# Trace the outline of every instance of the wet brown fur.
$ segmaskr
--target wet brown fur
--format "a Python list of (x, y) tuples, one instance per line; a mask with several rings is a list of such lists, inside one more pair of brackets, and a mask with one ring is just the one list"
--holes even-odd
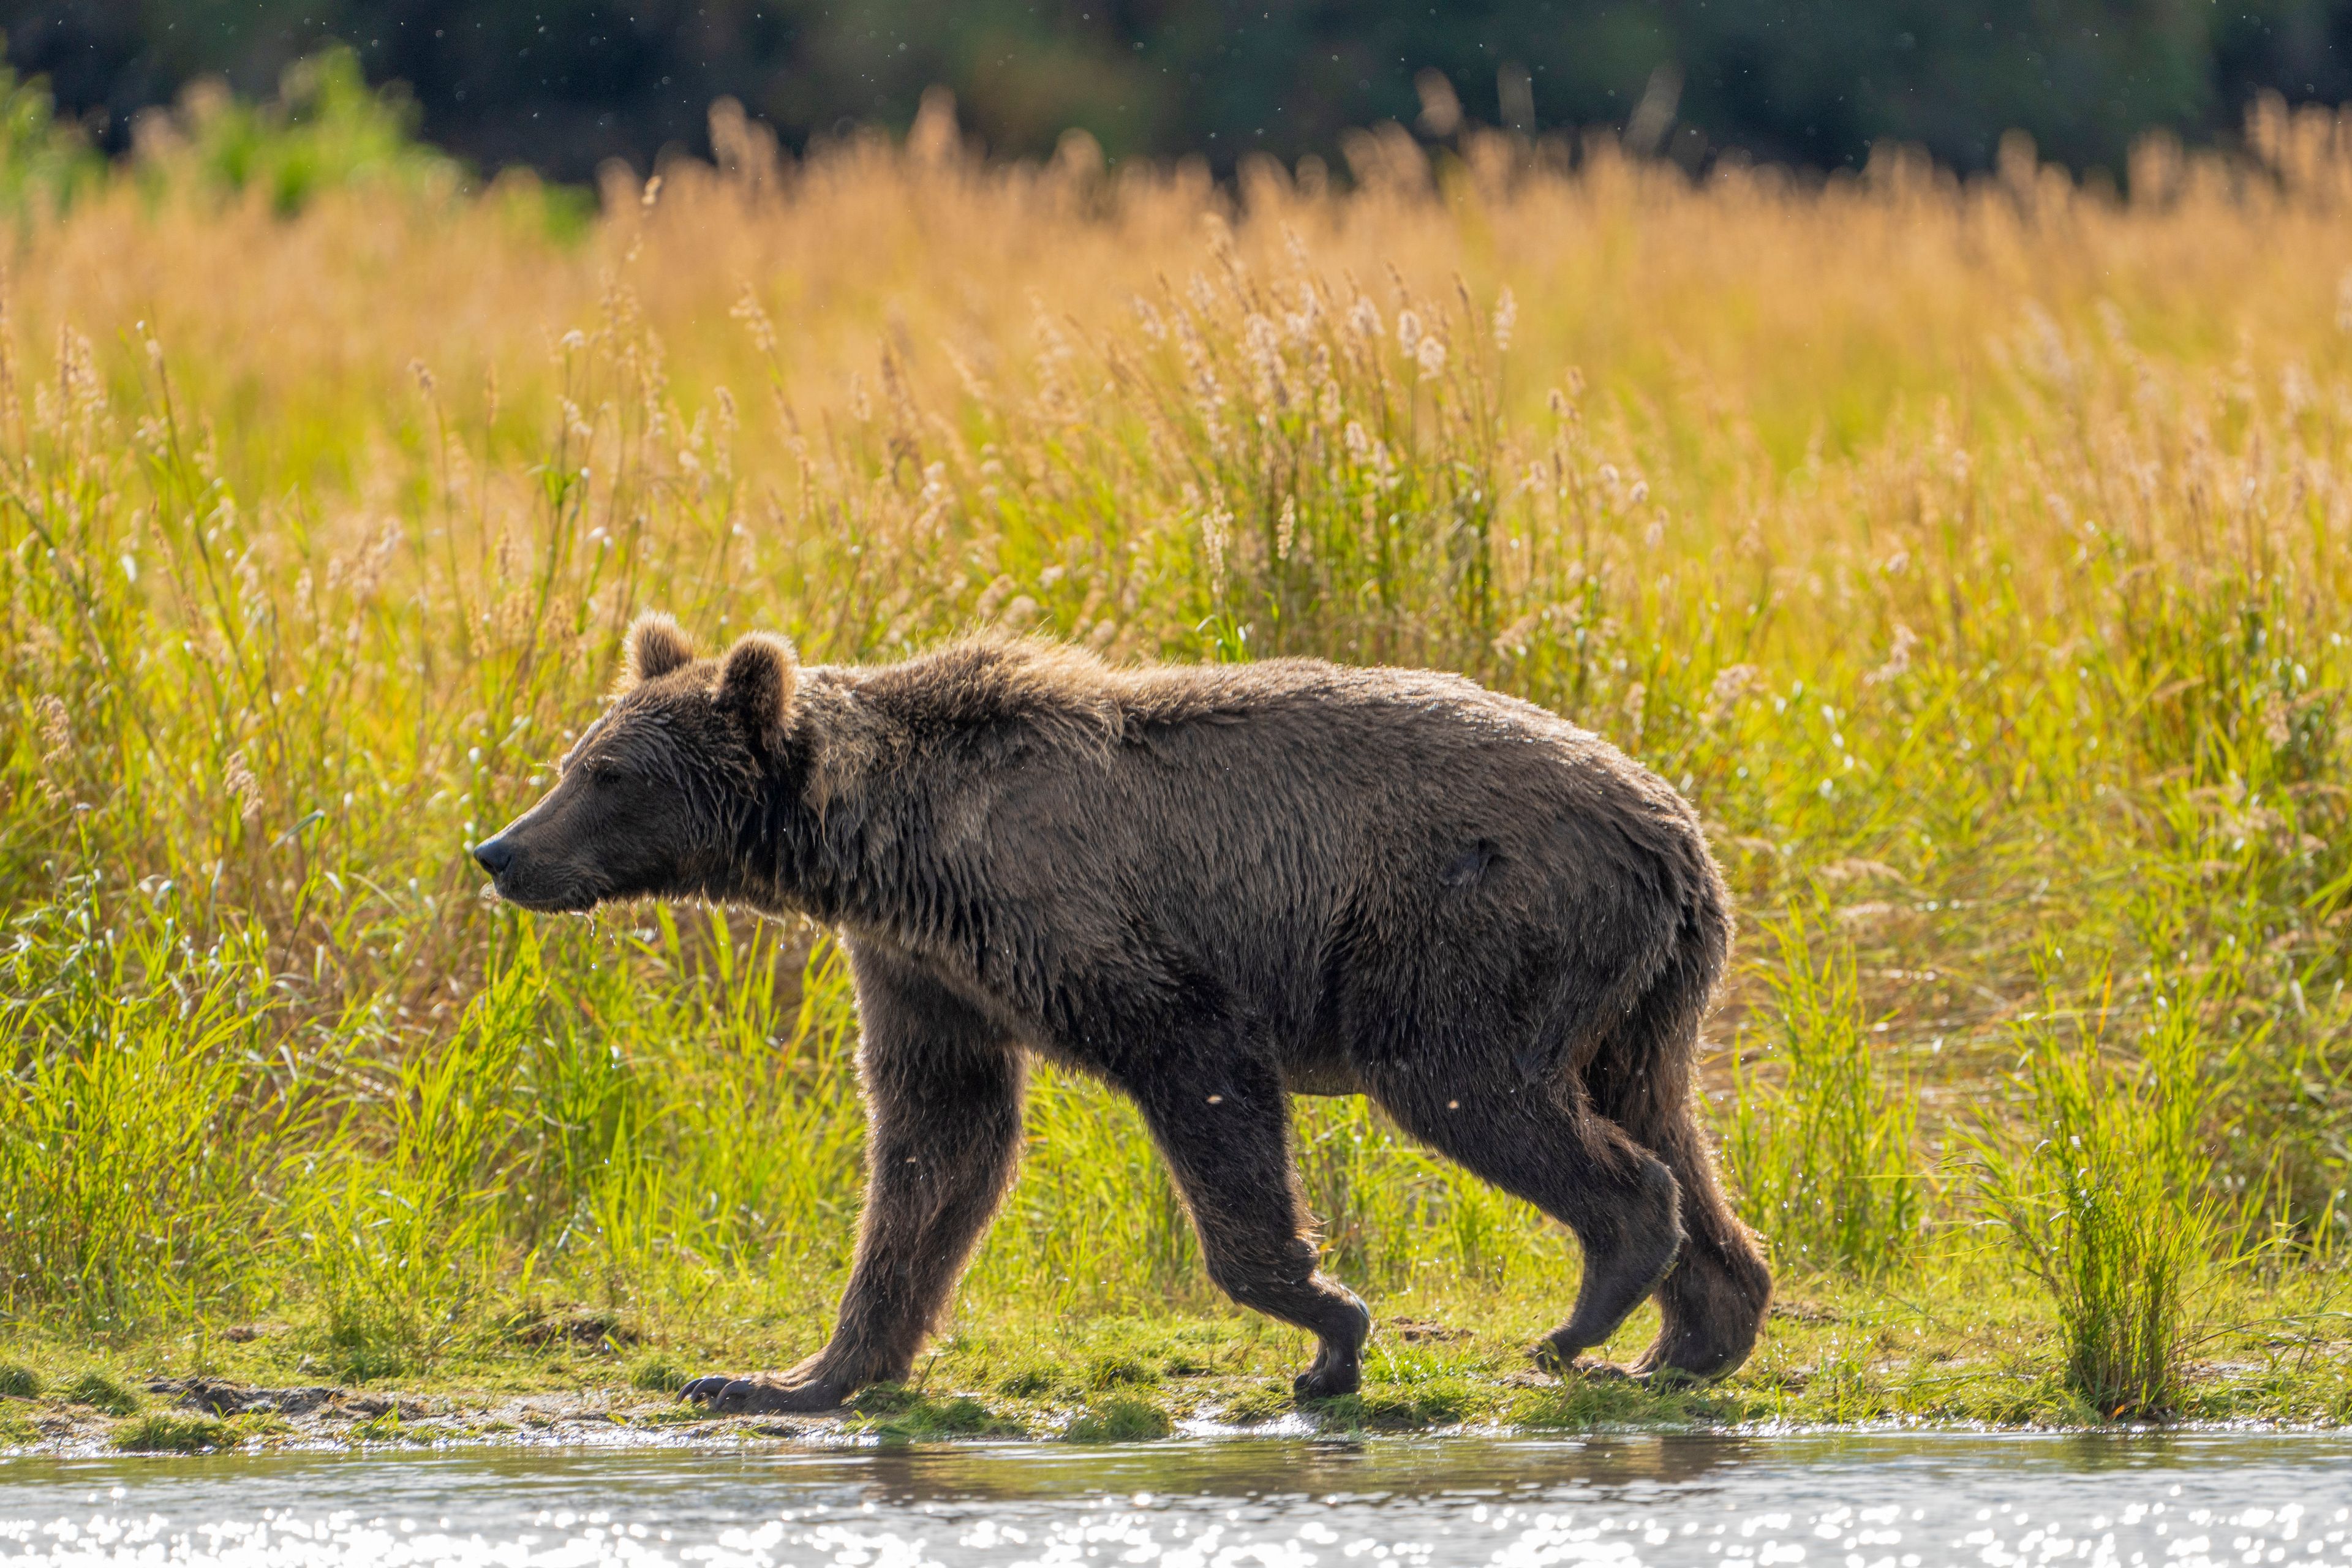
[(573, 751), (553, 792), (479, 852), (506, 898), (548, 910), (637, 896), (691, 897), (814, 917), (842, 931), (856, 977), (870, 1131), (867, 1205), (835, 1335), (817, 1356), (777, 1377), (700, 1379), (688, 1394), (728, 1409), (829, 1408), (864, 1383), (904, 1377), (1014, 1173), (1026, 1059), (1032, 1053), (1097, 1076), (1135, 1099), (1192, 1209), (1211, 1276), (1237, 1300), (1318, 1334), (1303, 1394), (1352, 1390), (1370, 1317), (1355, 1296), (1322, 1273), (1287, 1142), (1286, 1092), (1366, 1092), (1411, 1133), (1570, 1226), (1586, 1255), (1578, 1301), (1538, 1356), (1566, 1368), (1654, 1291), (1664, 1326), (1633, 1372), (1717, 1376), (1748, 1355), (1765, 1316), (1770, 1282), (1752, 1238), (1727, 1210), (1692, 1099), (1699, 1026), (1724, 966), (1731, 929), (1726, 892), (1692, 811), (1671, 788), (1603, 742), (1543, 710), (1448, 675), (1278, 659), (1247, 666), (1115, 668), (1051, 642), (978, 638), (893, 666), (799, 668), (780, 638), (747, 637), (714, 662), (657, 616), (632, 631), (632, 684)]

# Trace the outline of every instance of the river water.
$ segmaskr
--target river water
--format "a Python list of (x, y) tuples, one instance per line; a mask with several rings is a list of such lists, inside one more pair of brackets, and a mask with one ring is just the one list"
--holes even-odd
[(1582, 1563), (1810, 1563), (1851, 1568), (1919, 1568), (1930, 1564), (2335, 1563), (2352, 1560), (2352, 1438), (2335, 1435), (2002, 1436), (1876, 1433), (1727, 1437), (1205, 1439), (1094, 1448), (1053, 1444), (756, 1450), (469, 1448), (415, 1454), (0, 1459), (0, 1563), (204, 1563), (250, 1564), (839, 1564), (873, 1568), (943, 1564), (1131, 1564), (1179, 1568)]

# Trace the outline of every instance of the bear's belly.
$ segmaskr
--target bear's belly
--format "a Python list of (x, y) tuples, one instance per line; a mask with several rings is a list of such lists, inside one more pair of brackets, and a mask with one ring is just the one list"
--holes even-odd
[(1325, 1062), (1286, 1066), (1283, 1070), (1285, 1089), (1292, 1094), (1317, 1096), (1346, 1096), (1364, 1093), (1363, 1085), (1351, 1068), (1343, 1062)]

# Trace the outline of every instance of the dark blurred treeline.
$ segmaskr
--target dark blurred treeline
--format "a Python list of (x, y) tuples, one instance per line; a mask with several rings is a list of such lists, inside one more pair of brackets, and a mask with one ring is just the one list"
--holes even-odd
[(49, 79), (62, 115), (79, 117), (117, 148), (140, 108), (170, 101), (194, 79), (223, 75), (241, 94), (268, 95), (284, 67), (337, 39), (354, 47), (371, 80), (408, 84), (427, 138), (488, 168), (528, 163), (560, 179), (583, 179), (613, 155), (646, 168), (666, 144), (702, 151), (710, 101), (730, 94), (796, 146), (858, 121), (906, 126), (926, 86), (952, 88), (962, 123), (999, 153), (1043, 153), (1072, 125), (1090, 132), (1112, 156), (1201, 153), (1223, 169), (1247, 152), (1330, 153), (1342, 129), (1393, 119), (1443, 132), (1450, 116), (1538, 131), (1614, 124), (1654, 149), (1695, 165), (1731, 146), (1759, 158), (1822, 167), (1859, 162), (1881, 138), (1919, 143), (1959, 168), (1985, 167), (2005, 129), (2028, 131), (2047, 158), (2117, 170), (2137, 133), (2165, 126), (2193, 141), (2230, 137), (2248, 100), (2272, 89), (2291, 100), (2352, 101), (2352, 0), (1997, 0), (1978, 5), (1926, 0), (1494, 0), (1445, 5), (1390, 0), (0, 0), (10, 63)]

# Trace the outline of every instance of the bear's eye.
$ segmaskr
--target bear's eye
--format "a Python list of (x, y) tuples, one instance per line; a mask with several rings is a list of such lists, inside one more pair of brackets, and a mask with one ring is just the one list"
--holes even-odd
[(589, 770), (591, 782), (597, 784), (607, 785), (617, 784), (625, 781), (626, 776), (625, 770), (610, 762), (600, 761), (591, 764)]

